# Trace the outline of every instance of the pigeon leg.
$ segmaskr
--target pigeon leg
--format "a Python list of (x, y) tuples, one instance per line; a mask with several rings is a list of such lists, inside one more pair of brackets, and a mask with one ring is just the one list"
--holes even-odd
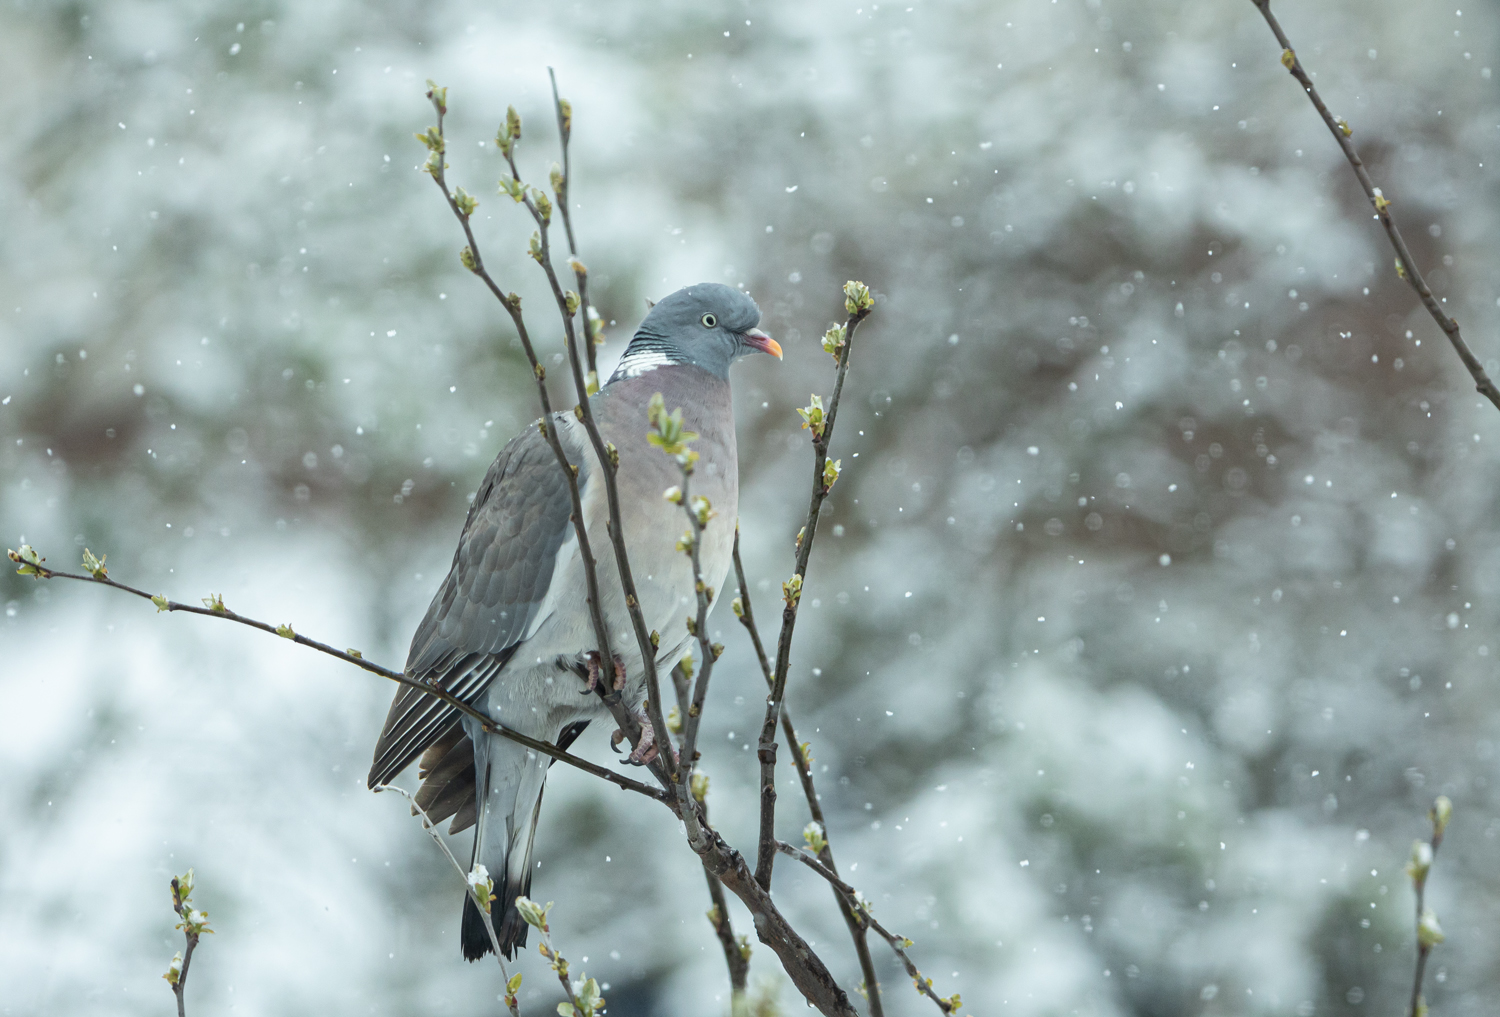
[(591, 651), (585, 655), (587, 674), (585, 694), (590, 694), (594, 692), (601, 676), (601, 669), (599, 664), (600, 658), (597, 651)]
[(614, 655), (614, 691), (623, 691), (626, 686), (626, 669), (623, 661), (618, 655)]

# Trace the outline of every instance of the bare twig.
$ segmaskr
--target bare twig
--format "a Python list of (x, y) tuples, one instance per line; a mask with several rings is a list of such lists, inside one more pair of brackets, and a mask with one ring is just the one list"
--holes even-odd
[(1435, 912), (1425, 906), (1425, 884), (1433, 862), (1442, 842), (1452, 811), (1452, 802), (1445, 796), (1438, 796), (1428, 814), (1432, 829), (1430, 842), (1415, 841), (1406, 871), (1413, 881), (1415, 896), (1417, 951), (1413, 985), (1410, 1000), (1409, 1017), (1425, 1017), (1427, 1009), (1422, 993), (1426, 962), (1433, 947), (1445, 940)]
[[(595, 454), (609, 512), (608, 531), (614, 552), (618, 576), (642, 661), (646, 697), (645, 708), (654, 730), (663, 741), (667, 738), (655, 658), (657, 642), (646, 627), (623, 538), (622, 515), (616, 480), (619, 456), (614, 446), (603, 439), (593, 413), (588, 385), (580, 359), (573, 315), (582, 298), (564, 291), (551, 262), (550, 234), (551, 204), (542, 192), (527, 188), (520, 177), (514, 154), (520, 128), (502, 150), (512, 175), (508, 193), (527, 208), (538, 228), (532, 238), (531, 254), (545, 273), (564, 325), (565, 343), (578, 401), (573, 412), (583, 426)], [(664, 774), (668, 785), (676, 783), (676, 766), (669, 752), (658, 755), (653, 772), (660, 768), (659, 780)], [(569, 129), (563, 135), (565, 145), (571, 127), (571, 111), (558, 107), (559, 123)], [(576, 257), (572, 261), (577, 277), (585, 280), (587, 271)], [(552, 183), (563, 186), (562, 198), (566, 198), (566, 182), (559, 173)], [(576, 511), (575, 527), (583, 529), (582, 511)], [(585, 571), (592, 576), (596, 567), (590, 560)]]
[[(730, 978), (732, 997), (737, 998), (743, 996), (747, 988), (750, 953), (750, 946), (735, 935), (722, 883), (705, 860), (704, 864), (705, 874), (712, 906), (707, 916), (721, 946)], [(695, 796), (700, 804), (705, 825), (709, 819), (706, 802), (707, 780), (700, 775), (695, 775), (695, 784), (701, 785), (701, 793), (695, 788)], [(731, 1005), (731, 1014), (738, 1014), (737, 1010)]]
[(557, 976), (568, 1001), (557, 1006), (557, 1013), (563, 1017), (594, 1017), (604, 1011), (605, 999), (599, 995), (600, 987), (596, 979), (584, 977), (576, 984), (569, 980), (570, 964), (556, 948), (551, 938), (548, 916), (553, 904), (540, 905), (524, 896), (516, 898), (515, 904), (522, 919), (540, 933), (542, 940), (539, 950)]
[(776, 728), (789, 670), (791, 645), (804, 581), (822, 506), (837, 476), (837, 463), (830, 464), (826, 453), (832, 437), (856, 329), (873, 308), (874, 300), (863, 283), (851, 281), (844, 288), (848, 317), (843, 327), (835, 326), (824, 339), (824, 346), (836, 354), (838, 366), (834, 390), (827, 408), (815, 394), (810, 405), (802, 412), (805, 427), (813, 433), (814, 469), (807, 519), (797, 541), (796, 564), (792, 578), (783, 584), (784, 606), (773, 679), (757, 749), (761, 789), (759, 837), (755, 875), (762, 888), (769, 889), (776, 850), (774, 833), (775, 801)]
[(825, 866), (811, 852), (777, 840), (776, 850), (796, 859), (825, 879), (847, 902), (862, 923), (882, 937), (901, 960), (909, 976), (913, 978), (916, 989), (935, 1003), (944, 1014), (956, 1013), (961, 1005), (959, 993), (947, 998), (939, 996), (932, 987), (932, 979), (924, 977), (906, 952), (913, 942), (886, 929), (874, 918), (869, 905), (854, 888)]
[(1431, 316), (1445, 334), (1471, 376), (1478, 391), (1500, 409), (1500, 393), (1462, 337), (1458, 323), (1444, 312), (1428, 286), (1389, 211), (1392, 202), (1376, 187), (1350, 139), (1352, 131), (1347, 122), (1331, 113), (1321, 97), (1270, 7), (1270, 0), (1252, 0), (1283, 47), (1282, 63), (1301, 85), (1342, 150), (1374, 209), (1396, 253), (1396, 269), (1415, 291)]
[(29, 547), (10, 553), (12, 561), (22, 562), (23, 573), (41, 579), (68, 579), (106, 586), (151, 601), (160, 612), (181, 612), (230, 621), (296, 642), (380, 676), (431, 695), (476, 721), (487, 732), (501, 735), (536, 751), (608, 781), (623, 789), (637, 792), (664, 803), (671, 801), (662, 791), (576, 756), (549, 743), (527, 736), (495, 722), (466, 702), (437, 685), (387, 668), (365, 659), (357, 650), (342, 651), (296, 632), (289, 625), (275, 626), (237, 613), (224, 606), (221, 597), (208, 598), (208, 608), (184, 604), (126, 585), (108, 577), (101, 566), (97, 575), (83, 575), (51, 569), (39, 563), (25, 560)]
[[(374, 792), (393, 791), (408, 799), (413, 814), (420, 816), (422, 825), (452, 864), (465, 886), (466, 893), (483, 914), (489, 914), (495, 900), (491, 895), (494, 880), (475, 878), (481, 875), (488, 877), (482, 866), (476, 866), (475, 873), (466, 872), (455, 857), (438, 828), (413, 795), (397, 785), (383, 784), (374, 788)], [(515, 993), (521, 983), (519, 973), (513, 985), (492, 921), (483, 921), (483, 925), (488, 933), (494, 954), (499, 964), (507, 989), (504, 999), (511, 1017), (519, 1017), (518, 1002)]]
[(700, 661), (683, 721), (681, 777), (679, 781), (679, 797), (690, 793), (689, 778), (698, 755), (696, 744), (708, 687), (714, 666), (724, 647), (710, 641), (707, 624), (708, 611), (716, 592), (704, 580), (701, 561), (701, 545), (704, 529), (716, 513), (706, 497), (692, 495), (690, 486), (696, 455), (687, 449), (682, 430), (680, 409), (669, 416), (658, 397), (651, 406), (652, 425), (666, 452), (675, 458), (681, 471), (682, 481), (680, 488), (667, 494), (682, 507), (689, 527), (679, 545), (691, 559), (696, 598), (696, 614), (689, 619), (688, 629), (698, 643)]
[[(456, 194), (450, 190), (446, 181), (444, 118), (446, 111), (446, 90), (431, 84), (427, 94), (438, 116), (438, 124), (421, 137), (430, 152), (425, 168), (441, 191), (463, 230), (469, 245), (461, 252), (462, 264), (481, 280), (511, 316), (536, 381), (543, 416), (538, 425), (565, 475), (572, 510), (571, 515), (585, 577), (587, 599), (603, 674), (609, 675), (614, 658), (598, 586), (597, 569), (584, 518), (576, 466), (570, 463), (561, 443), (560, 431), (545, 384), (545, 369), (539, 362), (524, 322), (519, 295), (502, 291), (486, 269), (469, 221), (477, 202), (460, 189)], [(511, 108), (496, 140), (512, 170), (512, 198), (524, 202), (540, 225), (546, 219), (516, 174), (512, 151), (520, 136), (520, 119)], [(599, 681), (596, 690), (633, 747), (641, 736), (640, 726), (611, 681)], [(545, 233), (541, 231), (532, 255), (545, 264)], [(654, 774), (668, 788), (672, 784), (664, 767), (652, 767)], [(571, 335), (571, 317), (567, 315), (568, 329)], [(556, 291), (555, 275), (550, 276)]]
[(591, 316), (593, 309), (588, 300), (587, 271), (578, 260), (578, 251), (571, 220), (570, 198), (571, 186), (571, 170), (569, 149), (572, 115), (571, 105), (559, 96), (554, 68), (548, 67), (559, 132), (562, 161), (559, 176), (553, 180), (558, 208), (561, 214), (577, 283), (584, 326), (584, 342), (587, 361), (589, 394), (597, 391), (599, 384), (597, 368), (597, 347), (602, 341), (602, 321)]
[[(782, 734), (798, 775), (811, 818), (823, 832), (823, 842), (817, 858), (836, 876), (838, 871), (827, 832), (827, 825), (812, 773), (808, 749), (799, 740), (791, 714), (783, 702), (781, 713)], [(864, 978), (865, 994), (869, 1004), (871, 1017), (885, 1017), (879, 982), (868, 942), (867, 929), (852, 906), (835, 888), (834, 898), (849, 931)], [(754, 617), (752, 603), (740, 553), (740, 534), (737, 523), (732, 552), (732, 558), (740, 595), (733, 604), (735, 613), (746, 630), (754, 647), (767, 687), (773, 687), (774, 679)]]
[(203, 934), (211, 934), (214, 930), (208, 928), (208, 916), (192, 906), (190, 898), (194, 887), (194, 871), (190, 869), (181, 877), (174, 876), (171, 881), (173, 908), (180, 920), (176, 927), (185, 933), (185, 950), (175, 955), (164, 978), (171, 985), (176, 1001), (178, 1017), (185, 1017), (185, 987), (193, 954)]

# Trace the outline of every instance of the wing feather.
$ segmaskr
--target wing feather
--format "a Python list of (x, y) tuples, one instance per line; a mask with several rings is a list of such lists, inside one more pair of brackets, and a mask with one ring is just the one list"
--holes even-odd
[[(550, 448), (534, 423), (505, 446), (489, 469), (470, 510), (449, 571), (412, 640), (405, 671), (408, 676), (430, 680), (466, 703), (477, 701), (508, 662), (542, 610), (560, 549), (570, 534), (570, 500), (565, 479)], [(460, 717), (455, 708), (419, 690), (403, 687), (396, 693), (375, 751), (368, 784), (372, 787), (390, 781), (420, 755), (450, 736)]]

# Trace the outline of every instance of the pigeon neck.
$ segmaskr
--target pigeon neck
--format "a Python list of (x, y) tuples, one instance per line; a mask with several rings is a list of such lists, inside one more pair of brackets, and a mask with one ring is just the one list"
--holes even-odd
[(689, 362), (676, 346), (650, 334), (638, 334), (631, 342), (609, 381), (636, 377), (664, 366)]

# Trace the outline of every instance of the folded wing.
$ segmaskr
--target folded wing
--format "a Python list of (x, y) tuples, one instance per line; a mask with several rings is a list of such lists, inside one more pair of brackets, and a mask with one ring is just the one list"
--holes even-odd
[[(489, 469), (470, 509), (450, 570), (413, 638), (405, 670), (407, 676), (428, 680), (468, 703), (478, 700), (501, 672), (539, 619), (561, 547), (571, 536), (571, 503), (564, 474), (534, 423), (505, 447)], [(450, 795), (461, 795), (456, 750), (463, 739), (457, 709), (424, 692), (403, 686), (396, 694), (376, 748), (368, 782), (371, 788), (388, 782), (424, 753), (423, 777), (436, 766), (449, 775), (442, 783)], [(473, 794), (472, 752), (469, 748), (469, 800)], [(586, 481), (587, 463), (580, 463), (580, 482)]]

